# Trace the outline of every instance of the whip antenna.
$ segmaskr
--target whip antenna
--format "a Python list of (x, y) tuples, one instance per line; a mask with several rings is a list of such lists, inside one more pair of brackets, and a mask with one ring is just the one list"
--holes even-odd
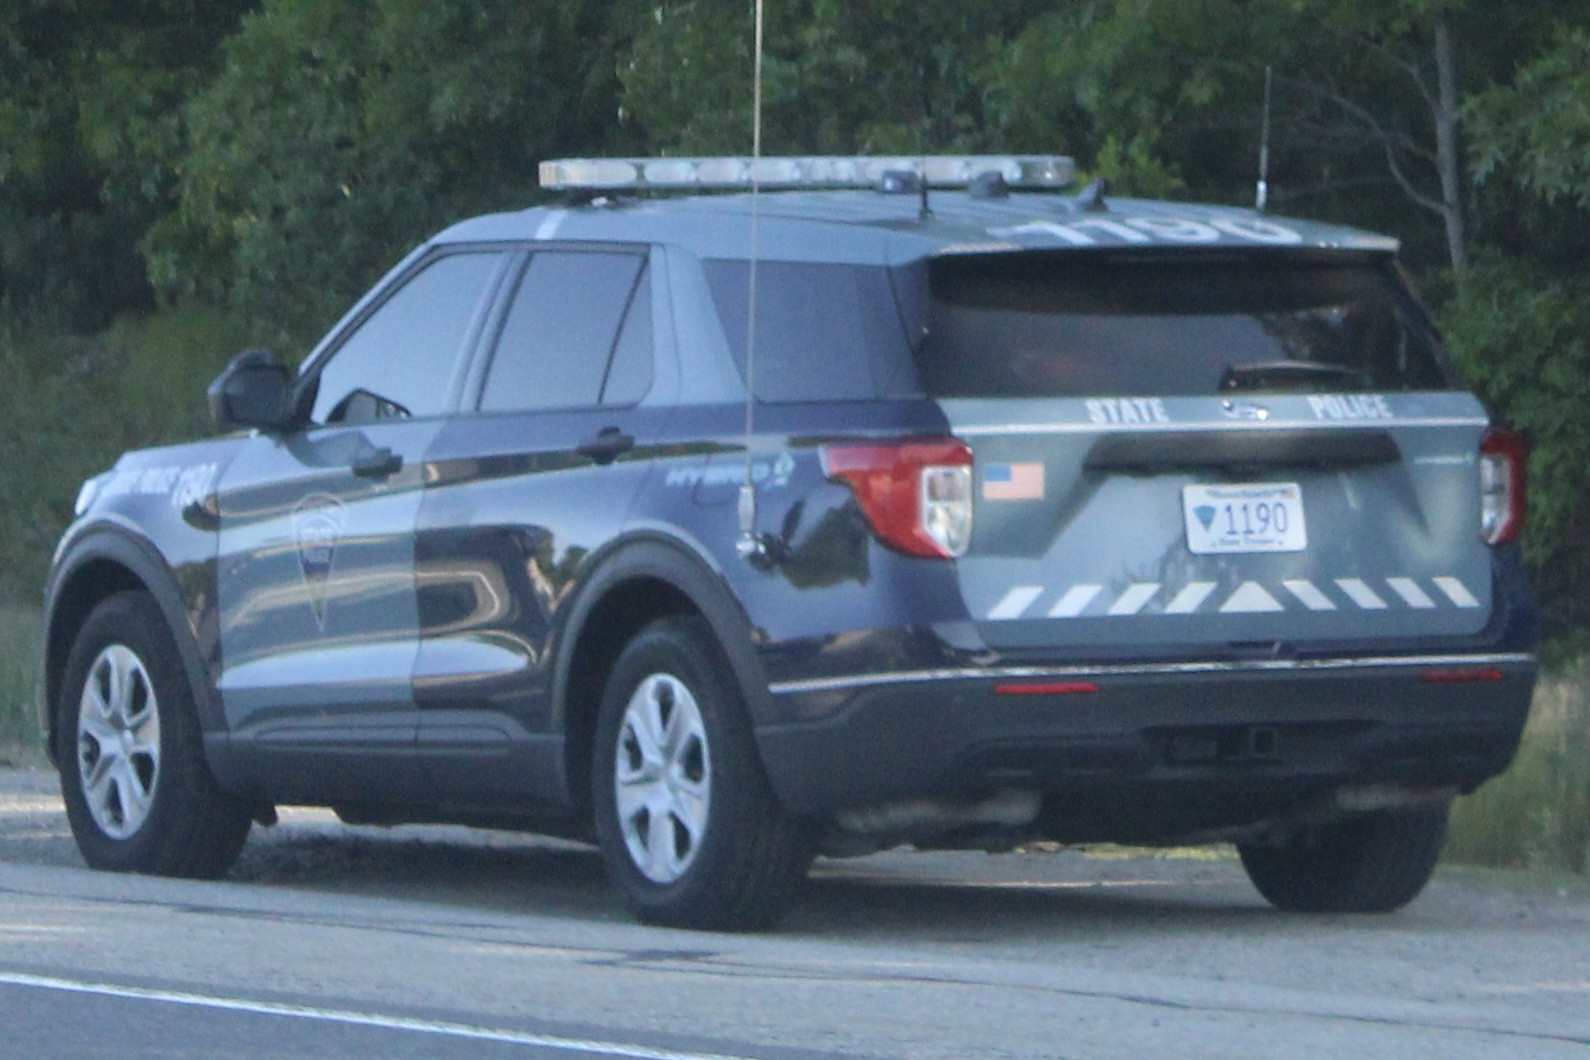
[(736, 551), (748, 561), (766, 557), (766, 545), (755, 532), (756, 502), (752, 463), (752, 445), (754, 430), (757, 284), (759, 249), (759, 211), (760, 165), (762, 145), (762, 91), (764, 16), (763, 0), (754, 0), (753, 136), (750, 174), (750, 256), (748, 272), (746, 358), (745, 363), (746, 403), (745, 410), (745, 453), (744, 474), (738, 497), (739, 535)]
[(1257, 213), (1264, 213), (1267, 207), (1268, 195), (1268, 184), (1267, 180), (1269, 160), (1270, 111), (1273, 67), (1266, 66), (1261, 123), (1261, 139), (1259, 159), (1259, 175), (1257, 183), (1255, 208)]

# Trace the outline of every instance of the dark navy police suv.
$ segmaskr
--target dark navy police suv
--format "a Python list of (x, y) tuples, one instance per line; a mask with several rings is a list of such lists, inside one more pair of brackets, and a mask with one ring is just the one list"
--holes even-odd
[(858, 855), (889, 847), (1006, 849), (1025, 842), (1234, 843), (1257, 890), (1282, 910), (1388, 911), (1412, 900), (1433, 872), (1452, 799), (1503, 770), (1516, 749), (1534, 681), (1533, 612), (1520, 571), (1523, 451), (1461, 384), (1381, 236), (1239, 210), (1069, 194), (1066, 158), (567, 159), (541, 168), (560, 205), (466, 220), (418, 247), (348, 313), (295, 372), (260, 350), (238, 356), (208, 393), (223, 438), (132, 453), (84, 485), (48, 585), (40, 706), (76, 840), (92, 867), (191, 876), (220, 875), (278, 804), (328, 805), (349, 823), (453, 822), (594, 839), (634, 912), (654, 923), (710, 928), (765, 927), (787, 909), (814, 856)]

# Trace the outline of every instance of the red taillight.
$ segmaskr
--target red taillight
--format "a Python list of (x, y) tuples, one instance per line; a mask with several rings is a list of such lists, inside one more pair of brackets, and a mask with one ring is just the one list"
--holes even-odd
[(972, 524), (971, 450), (964, 442), (952, 438), (828, 446), (823, 451), (826, 473), (849, 484), (877, 536), (885, 543), (908, 554), (933, 558), (953, 558), (964, 553), (970, 541)]
[(1524, 524), (1527, 448), (1520, 434), (1500, 428), (1490, 428), (1482, 438), (1480, 462), (1481, 510), (1481, 536), (1489, 544), (1499, 544), (1515, 540)]

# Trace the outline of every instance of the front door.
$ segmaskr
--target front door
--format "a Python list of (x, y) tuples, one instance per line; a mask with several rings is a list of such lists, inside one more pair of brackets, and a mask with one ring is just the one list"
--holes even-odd
[(476, 340), (505, 257), (502, 253), (455, 253), (423, 260), (389, 285), (389, 294), (307, 369), (302, 386), (315, 390), (310, 424), (301, 432), (251, 438), (219, 483), (220, 541), (217, 575), (222, 665), (219, 684), (233, 742), (260, 787), (277, 800), (402, 802), (424, 796), (414, 749), (417, 715), (411, 686), (420, 630), (414, 572), (415, 534), (426, 454), (456, 405), (465, 353)]

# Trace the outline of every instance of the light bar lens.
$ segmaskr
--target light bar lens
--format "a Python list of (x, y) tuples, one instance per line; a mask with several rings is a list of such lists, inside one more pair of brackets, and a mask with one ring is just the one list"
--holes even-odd
[(966, 187), (983, 174), (998, 173), (1011, 188), (1057, 189), (1074, 182), (1074, 162), (1066, 156), (978, 156), (867, 156), (731, 157), (564, 159), (541, 162), (539, 169), (540, 187), (549, 190), (619, 190), (748, 189), (754, 185), (779, 188), (869, 188), (878, 186), (885, 173), (903, 171), (919, 173), (930, 188)]

